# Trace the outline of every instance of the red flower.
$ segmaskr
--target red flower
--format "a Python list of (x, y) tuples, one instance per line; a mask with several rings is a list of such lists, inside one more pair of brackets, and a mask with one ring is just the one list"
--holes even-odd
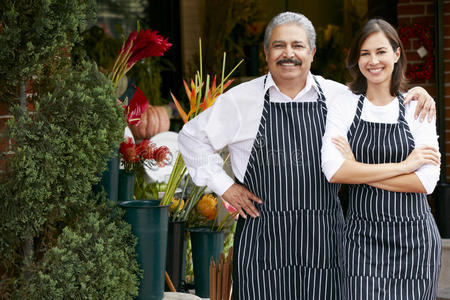
[(158, 166), (161, 167), (165, 166), (169, 161), (171, 152), (170, 152), (169, 148), (165, 146), (161, 146), (154, 150), (153, 154), (154, 158), (155, 161)]
[(137, 153), (141, 159), (146, 160), (153, 159), (154, 153), (154, 149), (156, 145), (148, 140), (149, 139), (145, 139), (136, 147)]
[(132, 139), (133, 138), (128, 137), (126, 141), (122, 142), (120, 145), (120, 153), (122, 154), (122, 158), (124, 162), (129, 163), (135, 163), (139, 161), (139, 158), (136, 151), (136, 147)]
[(121, 50), (121, 53), (127, 52), (134, 43), (137, 37), (137, 31), (135, 30), (132, 32), (131, 32), (124, 46)]
[(173, 44), (169, 43), (167, 38), (165, 39), (155, 31), (149, 30), (140, 30), (134, 41), (131, 33), (129, 38), (129, 40), (131, 36), (130, 44), (133, 40), (133, 44), (131, 48), (131, 56), (128, 61), (127, 65), (127, 69), (129, 69), (138, 61), (144, 58), (155, 56), (162, 56)]
[(126, 110), (127, 118), (127, 123), (131, 125), (136, 125), (140, 123), (141, 119), (141, 115), (147, 110), (148, 106), (148, 101), (144, 93), (137, 87), (136, 86), (136, 91), (131, 100), (130, 100)]

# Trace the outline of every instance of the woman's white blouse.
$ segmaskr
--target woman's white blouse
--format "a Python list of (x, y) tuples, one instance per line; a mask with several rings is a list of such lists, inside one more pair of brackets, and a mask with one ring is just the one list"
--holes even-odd
[[(359, 96), (348, 91), (338, 96), (334, 101), (329, 102), (328, 109), (326, 126), (321, 153), (322, 157), (322, 170), (329, 181), (336, 172), (337, 172), (345, 160), (339, 151), (331, 141), (332, 137), (342, 136), (346, 137), (355, 116), (358, 102)], [(439, 148), (436, 130), (435, 119), (431, 123), (426, 120), (422, 122), (414, 118), (417, 101), (411, 101), (405, 107), (405, 117), (415, 142), (415, 148), (426, 145)], [(380, 123), (396, 123), (399, 115), (399, 108), (398, 97), (388, 104), (383, 106), (377, 106), (373, 104), (365, 97), (361, 117), (365, 121)], [(426, 164), (419, 168), (415, 172), (428, 194), (432, 193), (439, 178), (440, 167), (430, 164)]]

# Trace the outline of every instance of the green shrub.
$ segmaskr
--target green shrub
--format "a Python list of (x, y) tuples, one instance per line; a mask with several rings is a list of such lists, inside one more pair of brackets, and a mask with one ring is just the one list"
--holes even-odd
[(5, 234), (14, 235), (21, 240), (27, 237), (36, 236), (42, 225), (48, 218), (65, 216), (67, 208), (89, 193), (94, 183), (98, 182), (99, 177), (114, 149), (118, 148), (125, 125), (122, 108), (116, 103), (111, 82), (92, 65), (85, 63), (82, 69), (73, 71), (65, 78), (60, 75), (56, 76), (54, 82), (55, 88), (53, 93), (42, 96), (40, 101), (36, 103), (36, 112), (27, 116), (23, 115), (18, 107), (14, 110), (16, 116), (10, 123), (10, 136), (14, 141), (15, 155), (10, 163), (14, 173), (5, 184), (10, 189), (3, 204)]
[(0, 86), (17, 86), (20, 80), (30, 79), (32, 75), (37, 75), (46, 63), (54, 57), (56, 52), (62, 48), (67, 48), (79, 40), (80, 33), (95, 19), (94, 9), (95, 5), (95, 0), (36, 0), (32, 1), (24, 0), (1, 0), (0, 5)]
[(121, 212), (116, 208), (109, 207), (105, 204), (94, 206), (88, 204), (96, 201), (87, 201), (77, 208), (78, 213), (77, 222), (64, 228), (57, 240), (56, 245), (47, 251), (41, 260), (22, 273), (22, 277), (19, 281), (13, 298), (22, 299), (26, 298), (33, 299), (130, 299), (138, 293), (137, 283), (139, 272), (134, 250), (135, 238), (131, 233), (130, 226), (122, 220)]
[[(99, 177), (121, 141), (125, 124), (122, 108), (117, 104), (111, 82), (91, 64), (85, 63), (76, 70), (69, 68), (51, 78), (53, 91), (40, 97), (35, 112), (27, 115), (22, 114), (19, 108), (14, 109), (14, 117), (9, 124), (10, 137), (14, 142), (15, 153), (10, 162), (11, 172), (0, 184), (0, 218), (3, 223), (0, 229), (0, 266), (0, 277), (4, 277), (0, 285), (0, 295), (12, 293), (15, 285), (16, 291), (39, 288), (36, 292), (55, 295), (53, 299), (58, 299), (58, 291), (80, 289), (79, 294), (72, 294), (95, 299), (98, 294), (114, 294), (114, 299), (122, 299), (134, 293), (137, 287), (135, 267), (130, 260), (135, 261), (133, 243), (129, 243), (130, 228), (110, 220), (106, 212), (98, 207), (97, 202), (89, 198), (93, 185), (99, 181)], [(76, 283), (64, 280), (64, 275), (71, 267)], [(106, 270), (105, 263), (122, 274), (112, 272), (101, 275)], [(76, 258), (78, 249), (83, 249), (85, 257)], [(115, 287), (117, 278), (122, 282), (120, 290)], [(97, 244), (100, 238), (108, 244)], [(22, 277), (22, 284), (13, 283)], [(128, 263), (124, 263), (124, 256), (128, 257)], [(91, 258), (98, 254), (97, 260)], [(98, 208), (104, 213), (97, 213)], [(39, 283), (34, 288), (30, 285)], [(86, 213), (87, 208), (92, 212)]]

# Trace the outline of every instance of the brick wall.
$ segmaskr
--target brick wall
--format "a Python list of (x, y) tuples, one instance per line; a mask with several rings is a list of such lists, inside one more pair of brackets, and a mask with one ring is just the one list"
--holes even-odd
[[(400, 26), (418, 24), (432, 28), (434, 30), (435, 19), (434, 18), (434, 0), (398, 0), (398, 25)], [(446, 145), (447, 181), (450, 182), (450, 0), (443, 0), (444, 6), (444, 45), (445, 67), (445, 104), (446, 102), (445, 112), (446, 128), (445, 133)], [(409, 45), (404, 45), (407, 54), (408, 62), (413, 63), (423, 63), (425, 60), (420, 58), (416, 51), (421, 45), (419, 39), (415, 38), (411, 38), (409, 41)], [(429, 80), (411, 83), (423, 86), (433, 97), (435, 94), (435, 79), (434, 77)]]

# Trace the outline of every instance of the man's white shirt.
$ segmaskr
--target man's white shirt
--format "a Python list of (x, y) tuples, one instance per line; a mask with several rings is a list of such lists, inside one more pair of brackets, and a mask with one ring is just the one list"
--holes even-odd
[[(313, 102), (318, 100), (319, 91), (311, 73), (308, 74), (305, 86), (293, 99), (280, 92), (269, 72), (265, 86), (264, 81), (265, 76), (238, 85), (217, 98), (215, 104), (184, 125), (178, 136), (179, 149), (182, 154), (188, 171), (196, 185), (202, 186), (206, 185), (218, 195), (222, 195), (235, 181), (225, 173), (223, 166), (223, 160), (217, 152), (228, 145), (232, 169), (235, 176), (239, 181), (243, 182), (248, 162), (254, 141), (257, 134), (264, 104), (264, 95), (268, 89), (271, 102)], [(327, 80), (320, 76), (315, 76), (321, 87), (326, 99), (327, 106), (342, 93), (348, 90), (346, 86), (331, 80)]]

